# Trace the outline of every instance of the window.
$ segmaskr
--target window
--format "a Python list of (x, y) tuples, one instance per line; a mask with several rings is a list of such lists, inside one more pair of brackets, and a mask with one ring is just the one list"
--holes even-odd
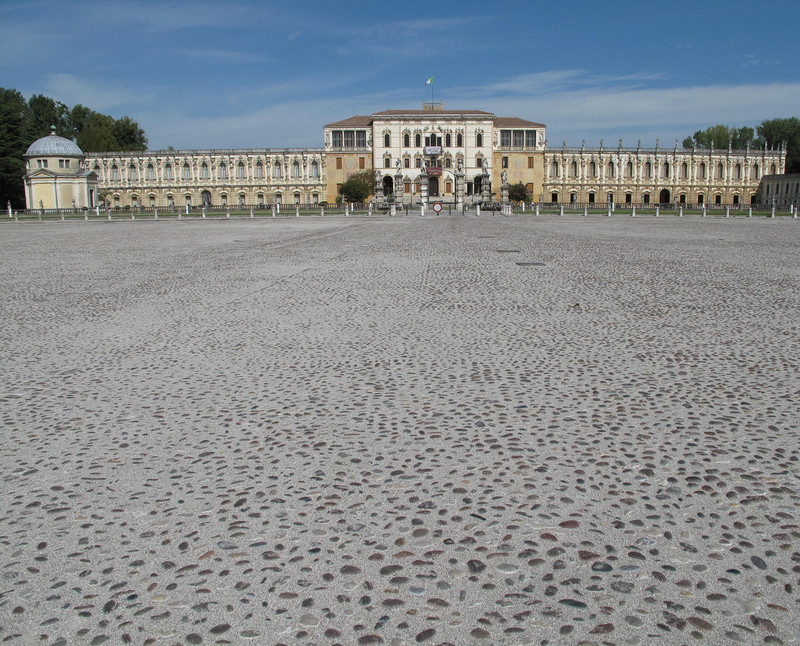
[(407, 133), (403, 135), (403, 143), (404, 147), (410, 147), (410, 135)]
[[(699, 169), (699, 179), (706, 179), (706, 166), (704, 162), (701, 162)], [(703, 202), (698, 202), (701, 203)]]
[(741, 165), (737, 163), (734, 168), (734, 179), (741, 179)]
[(240, 162), (237, 167), (237, 177), (241, 179), (245, 178), (245, 170), (244, 163)]
[(336, 169), (342, 169), (342, 159), (341, 157), (337, 157), (336, 160)]
[(697, 203), (701, 205), (704, 203), (704, 195), (702, 194), (698, 194), (697, 199)]
[(406, 193), (410, 193), (411, 189), (411, 183), (409, 182), (405, 182), (404, 185), (404, 192)]
[(311, 177), (316, 179), (319, 178), (319, 166), (318, 161), (314, 160), (311, 165)]
[(42, 159), (38, 160), (37, 160), (39, 169), (40, 168), (46, 168), (48, 167), (48, 163), (46, 159), (44, 160), (40, 160)]
[(239, 194), (238, 198), (240, 207), (244, 207), (245, 205), (245, 195), (243, 194)]
[(113, 164), (111, 170), (112, 180), (118, 181), (119, 179), (119, 170), (117, 166)]
[(626, 193), (625, 198), (625, 203), (627, 204), (631, 204), (632, 202), (632, 194), (630, 193)]
[(356, 132), (356, 146), (362, 148), (366, 147), (366, 131), (360, 130)]
[(445, 135), (445, 147), (451, 147), (451, 136), (449, 133)]
[(595, 201), (595, 193), (589, 193), (588, 198), (589, 196), (589, 203), (594, 203)]
[(338, 148), (343, 147), (343, 135), (342, 131), (332, 131), (332, 146)]
[(626, 165), (625, 172), (625, 177), (628, 178), (632, 178), (633, 176), (633, 166), (632, 162), (628, 161)]
[(295, 178), (299, 178), (300, 176), (300, 167), (299, 162), (295, 161), (292, 166), (292, 177)]
[(570, 167), (570, 177), (574, 178), (578, 176), (578, 167), (576, 161), (572, 161)]
[(355, 146), (355, 142), (354, 131), (348, 130), (344, 132), (344, 148), (352, 148)]
[(553, 160), (551, 164), (551, 174), (554, 178), (559, 176), (559, 166), (558, 161), (554, 160)]
[(754, 180), (755, 179), (759, 179), (759, 167), (758, 163), (755, 163), (753, 169)]
[(643, 196), (642, 200), (644, 204), (649, 204), (650, 202), (650, 195), (647, 193), (646, 192)]
[(218, 174), (219, 179), (227, 179), (228, 175), (227, 171), (227, 167), (225, 163), (221, 163), (219, 167)]
[(227, 201), (227, 194), (223, 194), (225, 193), (221, 194), (221, 205), (223, 206), (227, 206), (228, 202)]
[(595, 161), (591, 161), (589, 167), (589, 177), (594, 178), (597, 176), (597, 172), (596, 165)]
[(421, 145), (421, 136), (418, 132), (415, 136), (415, 147), (420, 147)]
[(392, 167), (391, 162), (391, 157), (386, 157), (384, 160), (384, 167), (385, 169), (389, 169)]
[(733, 204), (735, 205), (739, 205), (740, 201), (740, 199), (738, 195), (734, 195), (733, 198)]
[(648, 178), (652, 178), (652, 166), (651, 162), (647, 161), (645, 165), (645, 177)]
[(668, 162), (665, 162), (663, 166), (663, 175), (666, 179), (670, 177), (670, 167)]
[(520, 130), (513, 130), (513, 146), (519, 148), (523, 147), (524, 143), (524, 131)]
[(534, 167), (534, 157), (528, 157), (528, 167), (529, 169), (533, 169)]
[(445, 161), (445, 167), (447, 168), (451, 168), (452, 164), (452, 160), (450, 158), (446, 158)]
[(460, 148), (461, 147), (463, 147), (463, 135), (459, 133), (456, 137), (456, 146)]
[(187, 207), (191, 207), (192, 202), (191, 199), (191, 195), (186, 195), (185, 198), (185, 203)]
[(410, 168), (410, 160), (409, 158), (405, 158), (404, 161), (404, 168)]
[(312, 196), (312, 201), (315, 205), (319, 203), (319, 196), (317, 193), (313, 193)]
[(525, 130), (525, 146), (528, 148), (536, 148), (536, 130)]
[(171, 164), (166, 164), (165, 169), (165, 178), (172, 181), (173, 177), (172, 168)]
[(679, 197), (679, 203), (681, 204), (685, 204), (686, 202), (686, 194), (681, 193)]
[(476, 164), (477, 168), (482, 168), (483, 166), (483, 162), (482, 158), (478, 157), (476, 161)]
[(259, 178), (263, 178), (264, 174), (263, 165), (261, 161), (258, 161), (256, 167), (256, 177)]
[(282, 167), (280, 162), (276, 162), (275, 164), (274, 171), (274, 177), (278, 179), (282, 178)]
[(156, 206), (155, 202), (155, 198), (154, 196), (150, 196), (149, 199), (150, 207), (154, 207)]
[(687, 179), (688, 177), (688, 163), (684, 162), (681, 167), (681, 179)]
[(557, 192), (553, 192), (551, 195), (551, 202), (556, 203), (558, 202), (558, 194)]
[(191, 179), (191, 171), (190, 167), (188, 163), (185, 163), (183, 167), (183, 178), (186, 179)]
[(208, 167), (206, 163), (203, 163), (201, 167), (200, 176), (201, 179), (208, 179), (209, 177), (209, 171)]
[(724, 168), (722, 163), (719, 163), (717, 167), (717, 179), (724, 179)]
[(391, 147), (391, 138), (390, 134), (386, 133), (385, 135), (384, 133), (384, 147), (389, 148), (387, 147)]
[(420, 158), (416, 158), (415, 161), (415, 167), (417, 168), (421, 168), (421, 160)]
[(770, 174), (774, 175), (775, 173), (776, 175), (776, 167), (774, 163), (773, 163), (770, 168)]
[(175, 206), (174, 197), (173, 195), (169, 195), (167, 196), (168, 206), (172, 208), (176, 207)]
[(615, 176), (615, 166), (613, 161), (608, 163), (607, 172), (608, 177), (610, 178), (614, 178)]
[(128, 177), (129, 181), (136, 181), (138, 178), (137, 169), (132, 163), (129, 167)]
[(295, 193), (294, 196), (294, 204), (299, 205), (301, 201), (301, 196), (299, 193)]
[(70, 160), (59, 160), (59, 167), (62, 168), (69, 168), (70, 166)]
[(501, 162), (501, 164), (502, 168), (507, 169), (508, 167), (508, 158), (507, 156), (503, 156)]
[(264, 205), (264, 197), (263, 193), (258, 193), (257, 196), (257, 202), (258, 206), (263, 207)]
[(150, 180), (155, 180), (155, 172), (154, 168), (152, 164), (147, 165), (147, 179)]
[(722, 204), (722, 198), (721, 194), (717, 194), (716, 196), (715, 194), (715, 204), (719, 205)]
[(500, 147), (511, 147), (511, 130), (501, 130), (500, 135)]
[(532, 196), (533, 194), (533, 183), (529, 183), (527, 184), (526, 185), (526, 192), (528, 196)]
[(359, 157), (359, 169), (365, 169), (365, 158), (363, 157)]
[(575, 193), (571, 193), (570, 196), (570, 203), (574, 204), (577, 203), (577, 194)]
[(483, 145), (483, 135), (479, 132), (476, 136), (476, 146), (478, 147), (482, 147)]
[(447, 181), (445, 185), (445, 192), (448, 193), (452, 193), (452, 183), (451, 181)]

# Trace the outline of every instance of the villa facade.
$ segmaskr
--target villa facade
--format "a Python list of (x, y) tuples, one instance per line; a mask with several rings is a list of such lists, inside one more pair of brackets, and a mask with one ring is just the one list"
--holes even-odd
[[(587, 203), (754, 204), (767, 193), (758, 189), (765, 177), (785, 173), (785, 149), (714, 150), (673, 148), (642, 148), (608, 147), (549, 148), (544, 124), (513, 117), (500, 117), (481, 110), (445, 110), (442, 104), (423, 104), (422, 109), (390, 110), (340, 120), (323, 126), (323, 146), (307, 148), (154, 151), (82, 153), (73, 142), (51, 135), (33, 143), (26, 154), (27, 172), (25, 177), (28, 208), (67, 208), (71, 205), (92, 207), (103, 201), (112, 208), (260, 207), (272, 204), (311, 205), (336, 202), (342, 184), (358, 170), (372, 171), (384, 196), (408, 203), (425, 198), (442, 202), (500, 200), (502, 178), (510, 185), (523, 183), (531, 201)], [(60, 160), (71, 165), (57, 170), (52, 167)]]

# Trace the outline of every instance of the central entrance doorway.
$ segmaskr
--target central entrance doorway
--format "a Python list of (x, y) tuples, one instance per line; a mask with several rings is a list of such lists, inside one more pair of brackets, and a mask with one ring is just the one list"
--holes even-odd
[(430, 197), (439, 197), (439, 181), (438, 177), (429, 177), (428, 182), (428, 193)]
[(670, 194), (669, 190), (665, 189), (664, 189), (660, 191), (659, 198), (659, 202), (662, 204), (669, 204), (670, 202)]

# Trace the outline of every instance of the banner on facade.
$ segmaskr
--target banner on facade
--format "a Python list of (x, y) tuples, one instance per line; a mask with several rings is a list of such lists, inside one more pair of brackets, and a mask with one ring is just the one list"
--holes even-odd
[(424, 153), (427, 155), (437, 155), (441, 154), (442, 150), (442, 146), (426, 146), (424, 149)]
[(430, 176), (441, 176), (442, 174), (442, 168), (440, 167), (428, 167), (427, 170), (427, 174)]

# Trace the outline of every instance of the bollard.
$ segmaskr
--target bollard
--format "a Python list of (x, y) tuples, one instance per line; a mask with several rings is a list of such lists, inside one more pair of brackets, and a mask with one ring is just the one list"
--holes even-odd
[(425, 215), (425, 206), (424, 204), (420, 204), (420, 217), (424, 217)]
[(726, 206), (726, 210), (725, 217), (728, 218), (730, 217), (730, 210), (729, 206)]
[(706, 209), (705, 204), (703, 204), (702, 213), (701, 217), (704, 218), (706, 217)]
[(64, 221), (65, 219), (64, 215), (62, 211), (59, 211), (61, 221)]
[(659, 205), (658, 207), (657, 205), (655, 212), (655, 217), (659, 217), (660, 209)]
[(156, 207), (154, 210), (154, 220), (158, 220), (158, 212)]
[(679, 207), (679, 217), (683, 217), (683, 206)]
[(773, 204), (771, 209), (771, 213), (770, 218), (774, 218), (775, 217), (776, 209), (774, 204)]
[(226, 218), (229, 219), (230, 217), (230, 211), (229, 207), (226, 211)]
[(583, 216), (586, 217), (588, 214), (588, 207), (586, 206), (584, 206)]
[(296, 210), (295, 217), (299, 218), (300, 217), (299, 212), (299, 206), (300, 205), (296, 204)]
[(535, 215), (538, 216), (539, 216), (540, 212), (540, 207), (538, 203), (537, 202), (535, 209)]
[(564, 215), (564, 208), (562, 204), (560, 207), (560, 211), (559, 215), (562, 216)]
[(636, 211), (635, 204), (632, 208), (632, 210), (631, 217), (635, 217), (636, 213)]
[(396, 205), (393, 203), (392, 202), (390, 209), (390, 216), (392, 217), (396, 216)]
[(752, 206), (750, 206), (748, 210), (748, 217), (752, 217)]
[(250, 218), (252, 219), (254, 216), (253, 208), (251, 206), (250, 208)]
[(322, 218), (323, 217), (325, 216), (325, 208), (323, 205), (320, 210), (320, 214)]
[(607, 217), (611, 217), (612, 213), (612, 209), (610, 205), (608, 207), (607, 213)]
[(273, 203), (271, 208), (271, 212), (272, 218), (275, 218), (276, 216), (276, 207), (274, 203)]
[(480, 204), (478, 204), (476, 210), (476, 217), (479, 217), (481, 214)]

